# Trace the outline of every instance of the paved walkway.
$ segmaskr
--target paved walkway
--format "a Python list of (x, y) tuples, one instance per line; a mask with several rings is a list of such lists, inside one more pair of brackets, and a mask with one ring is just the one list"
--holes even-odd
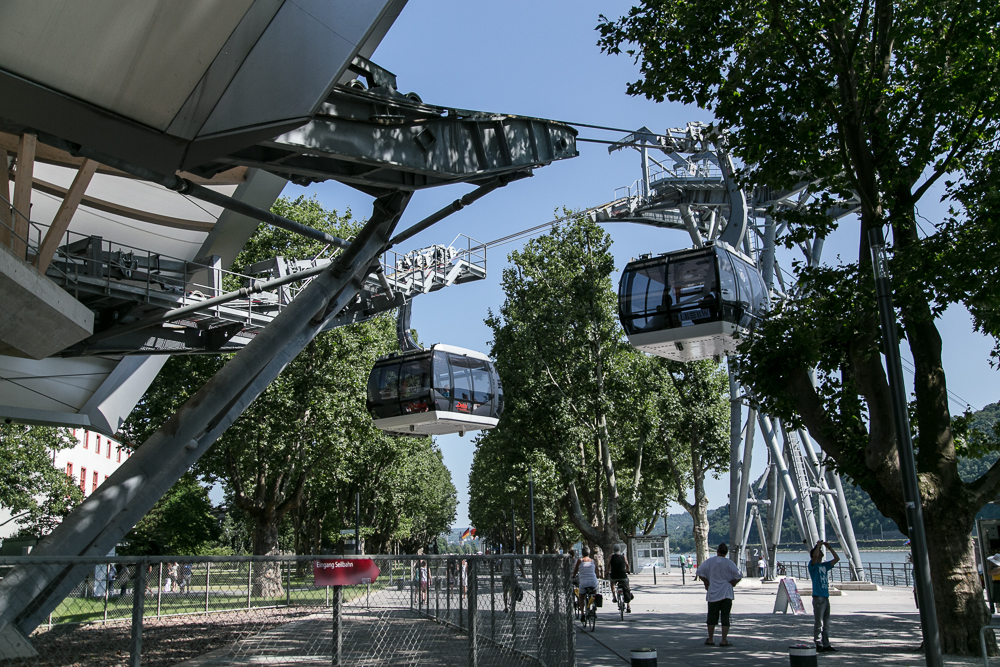
[[(651, 576), (640, 575), (631, 579), (636, 597), (632, 604), (633, 613), (620, 620), (616, 608), (606, 599), (594, 633), (584, 632), (577, 623), (577, 659), (579, 667), (617, 667), (630, 664), (629, 649), (647, 647), (657, 649), (659, 664), (681, 667), (738, 665), (742, 667), (789, 665), (788, 645), (812, 643), (811, 600), (805, 599), (806, 615), (773, 614), (776, 586), (761, 586), (757, 580), (746, 582), (737, 587), (730, 638), (733, 647), (705, 646), (707, 636), (705, 590), (699, 583), (681, 586), (679, 576), (658, 576), (658, 585), (653, 586)], [(924, 665), (923, 653), (919, 651), (920, 628), (911, 588), (888, 587), (876, 592), (849, 591), (838, 597), (832, 597), (831, 642), (839, 651), (820, 655), (819, 663), (849, 667), (884, 665), (894, 667)], [(982, 660), (946, 658), (946, 665), (982, 665)], [(716, 628), (716, 645), (719, 641), (719, 628)]]

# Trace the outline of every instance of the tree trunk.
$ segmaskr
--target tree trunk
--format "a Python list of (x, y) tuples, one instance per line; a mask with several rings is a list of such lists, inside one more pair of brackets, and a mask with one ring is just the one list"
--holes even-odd
[[(983, 596), (973, 550), (973, 542), (967, 527), (969, 523), (952, 520), (930, 523), (925, 513), (925, 520), (928, 535), (934, 537), (927, 542), (935, 604), (938, 617), (942, 651), (948, 654), (979, 655), (981, 650), (979, 643), (979, 629), (990, 623), (990, 615)], [(997, 647), (991, 642), (992, 651), (994, 655)]]
[(707, 516), (707, 502), (705, 503), (695, 503), (692, 507), (691, 515), (693, 520), (693, 526), (692, 531), (695, 543), (697, 563), (699, 565), (709, 558), (708, 537), (709, 531), (709, 522)]
[[(254, 564), (253, 583), (253, 593), (254, 597), (272, 598), (284, 595), (281, 576), (281, 564), (277, 562), (258, 562)], [(255, 522), (254, 533), (254, 555), (274, 555), (278, 553), (279, 522), (270, 517), (258, 517)]]

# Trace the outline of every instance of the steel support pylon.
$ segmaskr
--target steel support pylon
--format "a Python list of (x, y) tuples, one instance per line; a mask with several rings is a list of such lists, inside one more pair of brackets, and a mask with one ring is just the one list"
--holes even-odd
[[(372, 218), (350, 244), (333, 262), (306, 287), (280, 315), (248, 344), (158, 430), (127, 461), (33, 550), (32, 556), (105, 556), (262, 392), (298, 354), (356, 296), (391, 235), (412, 193), (398, 192), (376, 199)], [(86, 567), (71, 564), (41, 566), (30, 569), (17, 566), (0, 582), (0, 635), (14, 631), (26, 638), (86, 574)], [(0, 646), (0, 657), (4, 657), (4, 646)]]

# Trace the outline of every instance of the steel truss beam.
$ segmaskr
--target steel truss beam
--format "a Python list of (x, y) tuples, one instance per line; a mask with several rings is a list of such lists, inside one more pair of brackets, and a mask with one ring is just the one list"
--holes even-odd
[[(373, 264), (386, 245), (410, 197), (410, 193), (395, 193), (376, 200), (372, 218), (348, 247), (293, 300), (291, 304), (193, 396), (110, 477), (33, 550), (36, 556), (105, 556), (171, 486), (187, 471), (314, 337), (358, 295)], [(49, 565), (30, 569), (15, 567), (0, 583), (0, 637), (15, 631), (25, 638), (34, 630), (85, 575), (86, 567), (69, 565)]]

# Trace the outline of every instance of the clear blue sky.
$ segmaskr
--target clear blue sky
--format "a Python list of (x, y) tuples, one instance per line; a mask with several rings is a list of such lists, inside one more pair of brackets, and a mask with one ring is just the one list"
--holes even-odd
[[(624, 92), (626, 83), (637, 78), (637, 68), (628, 57), (602, 55), (596, 46), (598, 15), (616, 17), (629, 10), (629, 2), (564, 1), (484, 3), (453, 0), (411, 0), (371, 59), (396, 74), (401, 92), (415, 91), (426, 103), (625, 128), (647, 127), (659, 132), (697, 120), (711, 122), (711, 116), (698, 108), (628, 97)], [(450, 242), (460, 232), (484, 242), (549, 221), (561, 207), (580, 209), (612, 200), (617, 189), (640, 178), (638, 154), (629, 150), (609, 155), (604, 145), (579, 143), (580, 156), (539, 169), (532, 178), (510, 184), (410, 240), (400, 251)], [(484, 351), (489, 349), (490, 333), (483, 321), (490, 307), (496, 310), (504, 298), (498, 282), (508, 253), (521, 243), (501, 247), (490, 255), (488, 280), (449, 288), (414, 300), (412, 323), (424, 344), (441, 342)], [(999, 399), (997, 375), (988, 365), (989, 340), (972, 332), (967, 312), (952, 309), (941, 324), (950, 389), (977, 408)], [(639, 253), (668, 251), (690, 245), (687, 234), (636, 225), (609, 225), (618, 270)], [(437, 438), (460, 498), (455, 527), (467, 527), (468, 474), (473, 455), (472, 434)], [(369, 217), (372, 198), (332, 181), (307, 188), (288, 186), (285, 195), (315, 194), (326, 207)], [(457, 185), (416, 193), (400, 225), (409, 225), (473, 189), (469, 186)], [(825, 260), (857, 258), (857, 231), (852, 221), (846, 221), (825, 247)], [(706, 484), (712, 509), (728, 502), (728, 475)], [(761, 474), (767, 453), (758, 434), (754, 455), (753, 477)], [(581, 128), (580, 137), (614, 139), (615, 135)], [(922, 213), (933, 221), (940, 208), (929, 201)], [(953, 411), (965, 407), (952, 402)]]

